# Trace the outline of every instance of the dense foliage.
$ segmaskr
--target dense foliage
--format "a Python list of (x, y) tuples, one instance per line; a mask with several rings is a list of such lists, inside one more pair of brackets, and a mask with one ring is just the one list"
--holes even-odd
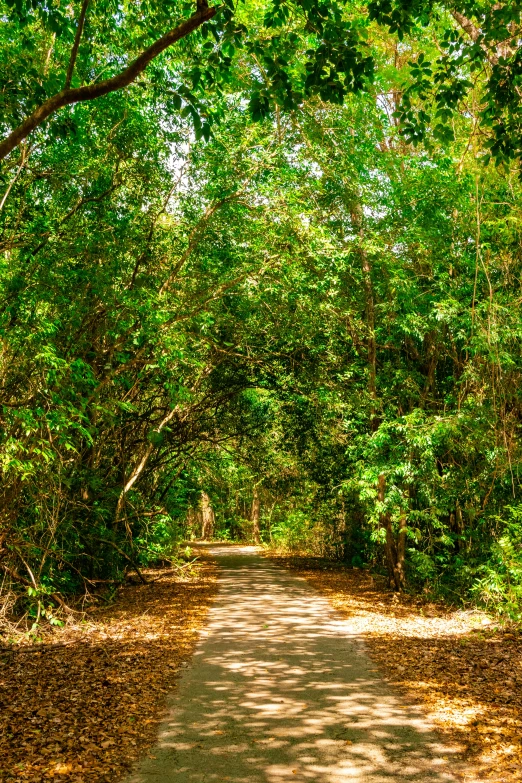
[[(521, 399), (520, 238), (520, 6), (516, 3), (318, 3), (249, 2), (226, 6), (151, 61), (127, 84), (60, 104), (11, 144), (0, 169), (0, 447), (1, 471), (0, 563), (5, 601), (52, 618), (67, 595), (111, 581), (173, 551), (182, 538), (201, 534), (201, 494), (214, 509), (216, 536), (251, 538), (346, 559), (354, 565), (387, 568), (392, 585), (440, 592), (455, 600), (477, 600), (517, 616), (522, 602)], [(178, 4), (93, 2), (73, 11), (67, 3), (6, 3), (0, 27), (2, 134), (7, 139), (51, 100), (118, 75), (190, 10)]]

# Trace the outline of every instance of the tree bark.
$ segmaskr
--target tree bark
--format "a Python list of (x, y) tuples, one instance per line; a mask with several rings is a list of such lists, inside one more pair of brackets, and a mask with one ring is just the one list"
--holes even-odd
[(215, 518), (208, 494), (204, 490), (201, 494), (202, 531), (202, 539), (206, 541), (211, 539), (213, 535)]
[(454, 10), (450, 13), (459, 25), (468, 35), (472, 39), (474, 43), (478, 43), (491, 65), (498, 65), (498, 59), (497, 55), (487, 48), (487, 46), (481, 41), (481, 32), (469, 19), (459, 12)]
[(406, 512), (403, 511), (400, 516), (397, 552), (397, 564), (396, 568), (397, 576), (397, 580), (399, 585), (398, 589), (403, 590), (406, 585), (405, 562), (406, 539), (407, 529), (407, 523)]
[[(398, 541), (396, 541), (393, 528), (390, 512), (382, 511), (380, 518), (380, 522), (386, 533), (385, 549), (387, 566), (390, 586), (399, 592), (403, 590), (406, 584), (404, 564), (405, 560), (406, 528), (406, 516), (403, 512), (400, 519)], [(384, 474), (380, 474), (378, 480), (378, 501), (384, 504), (386, 491), (386, 479)]]
[(83, 31), (89, 0), (83, 0), (78, 23), (74, 42), (71, 54), (64, 87), (65, 89), (69, 88), (71, 83), (80, 43)]
[(251, 510), (251, 519), (253, 526), (252, 534), (255, 545), (260, 545), (261, 541), (260, 534), (260, 500), (258, 491), (257, 486), (254, 486), (253, 495), (252, 505)]
[(371, 267), (366, 250), (363, 245), (364, 236), (363, 215), (361, 205), (357, 203), (352, 206), (351, 213), (352, 224), (360, 239), (359, 254), (361, 261), (362, 274), (365, 297), (365, 315), (367, 331), (368, 389), (372, 404), (371, 417), (372, 430), (376, 429), (377, 425), (375, 413), (375, 405), (377, 396), (376, 389), (376, 350), (375, 327), (375, 302), (371, 274)]

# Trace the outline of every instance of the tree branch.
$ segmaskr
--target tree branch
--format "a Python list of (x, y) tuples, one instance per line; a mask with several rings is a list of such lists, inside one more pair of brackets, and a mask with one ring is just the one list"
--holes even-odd
[(140, 569), (134, 560), (112, 541), (110, 540), (98, 538), (99, 542), (107, 544), (111, 546), (129, 562), (133, 567), (142, 583), (144, 584), (148, 584), (148, 582), (143, 575)]
[(89, 0), (83, 0), (79, 18), (78, 25), (73, 46), (72, 49), (65, 82), (64, 89), (68, 89), (70, 86), (77, 56), (84, 25)]
[(481, 49), (482, 49), (491, 65), (498, 65), (498, 57), (483, 43), (481, 32), (470, 20), (458, 11), (452, 11), (451, 13), (453, 17), (463, 30), (467, 33), (474, 43), (478, 43)]
[(24, 139), (50, 116), (64, 106), (95, 99), (128, 86), (145, 70), (149, 63), (165, 50), (197, 29), (205, 22), (214, 17), (217, 11), (216, 7), (210, 8), (205, 4), (200, 2), (198, 10), (188, 19), (182, 22), (159, 39), (143, 52), (125, 69), (115, 76), (101, 82), (72, 89), (65, 88), (41, 104), (25, 121), (0, 143), (0, 160), (4, 159)]
[(14, 176), (11, 180), (3, 197), (0, 203), (0, 210), (1, 212), (9, 195), (11, 190), (25, 165), (29, 154), (25, 146), (22, 149), (21, 157), (19, 166)]

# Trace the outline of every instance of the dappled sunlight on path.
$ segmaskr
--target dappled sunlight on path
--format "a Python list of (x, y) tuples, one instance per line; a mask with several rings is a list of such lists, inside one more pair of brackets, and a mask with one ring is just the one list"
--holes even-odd
[(319, 590), (345, 618), (351, 630), (364, 637), (367, 649), (386, 679), (424, 708), (428, 717), (446, 740), (459, 747), (463, 780), (475, 783), (487, 780), (493, 783), (510, 783), (522, 780), (522, 636), (514, 626), (504, 624), (476, 609), (465, 610), (429, 602), (413, 595), (398, 595), (385, 588), (385, 578), (319, 558), (272, 555), (278, 564), (289, 568)]
[(221, 566), (220, 591), (190, 667), (183, 674), (160, 730), (159, 745), (130, 779), (128, 783), (177, 782), (283, 783), (287, 781), (315, 781), (319, 783), (407, 781), (451, 781), (447, 768), (452, 751), (444, 749), (424, 721), (420, 708), (407, 705), (379, 678), (357, 637), (351, 631), (349, 621), (336, 614), (325, 600), (302, 579), (260, 557), (254, 548), (216, 547), (210, 550)]

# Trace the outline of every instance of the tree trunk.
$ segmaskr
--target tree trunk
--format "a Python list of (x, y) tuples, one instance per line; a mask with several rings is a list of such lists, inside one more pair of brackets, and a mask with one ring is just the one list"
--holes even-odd
[[(406, 585), (404, 564), (405, 560), (406, 528), (406, 516), (403, 512), (400, 519), (398, 541), (396, 541), (393, 530), (391, 515), (387, 512), (381, 512), (380, 521), (386, 532), (385, 552), (390, 585), (397, 591), (402, 591)], [(380, 474), (378, 481), (378, 500), (383, 504), (385, 500), (386, 484), (386, 479), (384, 474)]]
[(461, 551), (464, 549), (463, 533), (464, 529), (464, 524), (462, 514), (462, 510), (459, 502), (457, 499), (456, 504), (455, 512), (456, 520), (456, 527), (458, 535), (458, 550)]
[(202, 534), (202, 540), (209, 540), (212, 538), (214, 529), (214, 520), (215, 522), (214, 512), (211, 505), (209, 495), (205, 492), (201, 492)]
[(260, 545), (261, 541), (260, 536), (260, 501), (257, 486), (254, 486), (253, 495), (252, 505), (251, 510), (251, 519), (253, 526), (252, 534), (255, 545)]
[(340, 507), (337, 514), (336, 537), (335, 545), (339, 555), (341, 560), (346, 560), (347, 554), (349, 548), (347, 532), (348, 528), (347, 524), (344, 497), (341, 501)]
[[(152, 442), (148, 444), (142, 457), (138, 464), (133, 469), (129, 478), (126, 482), (119, 496), (116, 508), (114, 527), (117, 528), (120, 519), (125, 506), (126, 495), (137, 481), (145, 468), (150, 457), (157, 447)], [(161, 433), (165, 426), (175, 417), (178, 412), (177, 406), (166, 414), (160, 423), (153, 431), (158, 434)]]
[(378, 424), (376, 417), (376, 350), (375, 327), (375, 302), (371, 274), (371, 265), (366, 251), (363, 244), (364, 237), (363, 212), (360, 203), (352, 204), (351, 217), (354, 230), (358, 233), (360, 241), (358, 253), (360, 257), (365, 297), (365, 316), (367, 331), (368, 388), (368, 392), (371, 400), (371, 428), (373, 432)]
[(406, 512), (403, 511), (400, 515), (397, 553), (397, 564), (396, 569), (398, 578), (399, 588), (400, 590), (404, 589), (406, 585), (405, 564), (406, 535), (407, 533), (407, 523)]

